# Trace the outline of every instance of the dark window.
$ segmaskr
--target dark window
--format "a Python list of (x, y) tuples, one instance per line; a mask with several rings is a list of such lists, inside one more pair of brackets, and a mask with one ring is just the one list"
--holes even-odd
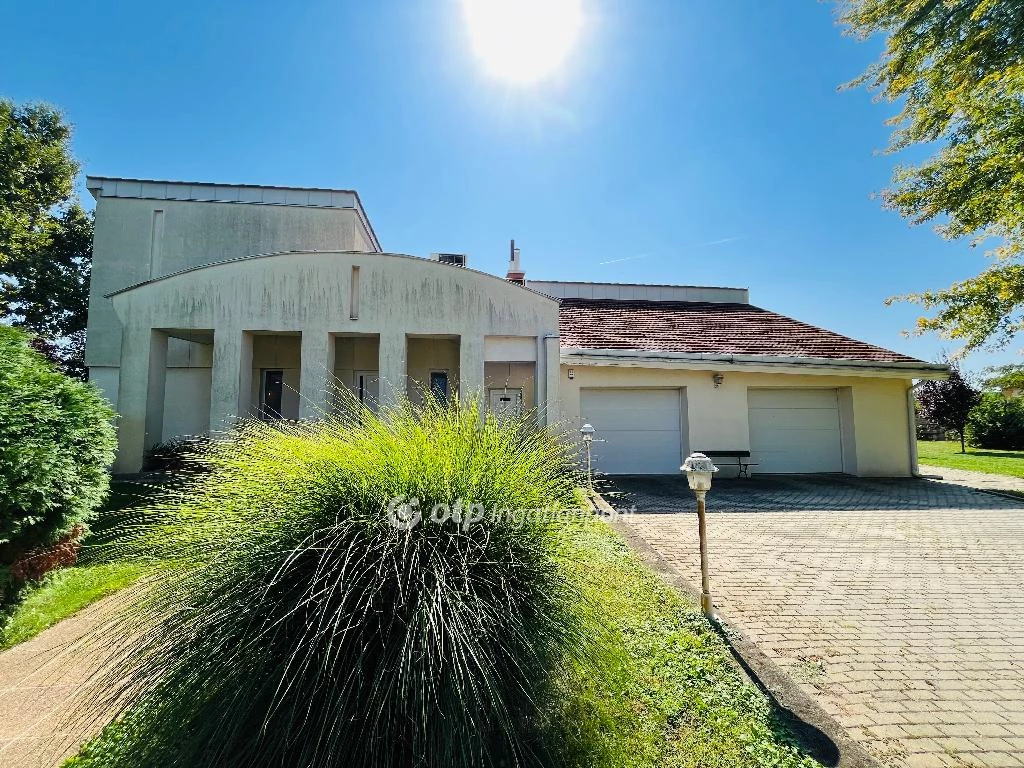
[(271, 418), (281, 418), (281, 413), (283, 390), (283, 371), (279, 370), (266, 370), (264, 374), (263, 399), (264, 414)]

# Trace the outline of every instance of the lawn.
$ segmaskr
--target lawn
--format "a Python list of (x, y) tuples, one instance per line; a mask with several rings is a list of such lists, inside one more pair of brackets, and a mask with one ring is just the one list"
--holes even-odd
[(72, 615), (91, 603), (132, 583), (139, 577), (141, 569), (133, 564), (115, 562), (111, 563), (74, 566), (50, 573), (38, 584), (29, 589), (25, 597), (0, 627), (0, 651), (31, 638), (59, 621)]
[(606, 524), (599, 521), (585, 530), (579, 571), (586, 574), (590, 602), (609, 624), (608, 644), (620, 648), (617, 660), (604, 662), (604, 669), (581, 670), (578, 677), (563, 682), (565, 708), (555, 718), (574, 727), (562, 737), (570, 750), (562, 764), (580, 766), (664, 766), (702, 768), (754, 766), (818, 766), (800, 751), (765, 696), (739, 673), (724, 642), (700, 613), (698, 606), (656, 577)]
[(91, 546), (101, 541), (117, 519), (120, 510), (139, 503), (147, 496), (146, 487), (138, 484), (114, 481), (111, 485), (110, 495), (96, 519), (90, 523), (90, 533), (83, 542), (79, 564), (50, 573), (39, 582), (28, 586), (22, 591), (19, 602), (4, 613), (0, 613), (0, 651), (27, 640), (63, 619), (71, 616), (90, 604), (134, 582), (141, 575), (141, 568), (131, 563), (106, 560), (92, 551)]
[(1024, 451), (985, 449), (968, 447), (965, 454), (960, 453), (960, 444), (956, 441), (918, 441), (918, 454), (920, 463), (929, 465), (997, 474), (1016, 477), (1024, 477)]

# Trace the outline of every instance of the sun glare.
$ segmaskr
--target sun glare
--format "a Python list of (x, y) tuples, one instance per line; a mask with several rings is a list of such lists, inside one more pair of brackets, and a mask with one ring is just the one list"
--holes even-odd
[(463, 10), (473, 49), (490, 75), (512, 83), (527, 84), (541, 80), (557, 71), (569, 55), (579, 35), (583, 20), (581, 0), (462, 0)]

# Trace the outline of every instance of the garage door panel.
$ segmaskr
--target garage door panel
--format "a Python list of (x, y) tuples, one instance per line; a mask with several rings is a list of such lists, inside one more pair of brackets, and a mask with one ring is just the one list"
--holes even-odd
[[(632, 431), (673, 432), (678, 432), (678, 424), (674, 425), (667, 422), (665, 415), (674, 413), (666, 409), (645, 411), (624, 409), (600, 411), (600, 424), (592, 424), (603, 433), (620, 430)], [(584, 418), (593, 423), (589, 416)]]
[(842, 472), (841, 434), (837, 394), (835, 390), (800, 389), (748, 390), (750, 440), (753, 459), (759, 463), (758, 471), (764, 473), (789, 473)]
[(621, 430), (602, 434), (602, 438), (607, 442), (595, 444), (593, 451), (594, 470), (608, 474), (678, 474), (680, 463), (680, 444), (678, 432), (658, 431), (659, 432)]
[(816, 408), (833, 409), (837, 407), (837, 392), (833, 389), (805, 389), (807, 390), (779, 388), (780, 389), (748, 389), (748, 401), (750, 409), (759, 408), (812, 409)]
[(769, 428), (789, 431), (814, 430), (836, 431), (839, 427), (838, 410), (804, 409), (795, 408), (791, 410), (777, 409), (759, 409), (755, 417), (758, 425), (762, 425)]
[(581, 389), (581, 416), (583, 421), (591, 423), (597, 431), (598, 442), (593, 445), (594, 470), (611, 474), (677, 474), (681, 459), (680, 391), (672, 389)]

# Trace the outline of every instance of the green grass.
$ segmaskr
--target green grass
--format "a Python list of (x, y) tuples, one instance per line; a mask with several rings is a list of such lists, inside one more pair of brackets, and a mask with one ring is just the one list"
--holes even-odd
[(968, 447), (965, 454), (960, 453), (960, 444), (956, 441), (918, 441), (918, 454), (920, 463), (937, 466), (990, 473), (1016, 477), (1024, 477), (1024, 451), (984, 449)]
[(40, 583), (28, 589), (26, 596), (9, 616), (6, 622), (0, 623), (0, 651), (29, 639), (63, 619), (72, 615), (91, 603), (132, 583), (139, 577), (141, 570), (137, 565), (119, 562), (69, 567), (49, 574)]
[(608, 642), (619, 649), (591, 668), (583, 668), (562, 683), (564, 708), (555, 714), (554, 728), (566, 745), (565, 765), (602, 767), (742, 768), (748, 766), (815, 766), (819, 765), (800, 751), (764, 695), (747, 680), (734, 665), (727, 647), (693, 602), (665, 584), (642, 563), (619, 536), (603, 523), (596, 523), (583, 531), (578, 569), (585, 577), (588, 600), (609, 624)]
[(50, 573), (39, 582), (27, 585), (20, 591), (17, 602), (0, 612), (0, 651), (30, 639), (42, 631), (83, 609), (90, 604), (134, 582), (140, 576), (142, 568), (126, 561), (109, 560), (104, 556), (102, 543), (119, 520), (121, 510), (143, 502), (152, 491), (136, 483), (113, 481), (107, 498), (95, 520), (90, 523), (90, 533), (84, 541), (78, 565)]

